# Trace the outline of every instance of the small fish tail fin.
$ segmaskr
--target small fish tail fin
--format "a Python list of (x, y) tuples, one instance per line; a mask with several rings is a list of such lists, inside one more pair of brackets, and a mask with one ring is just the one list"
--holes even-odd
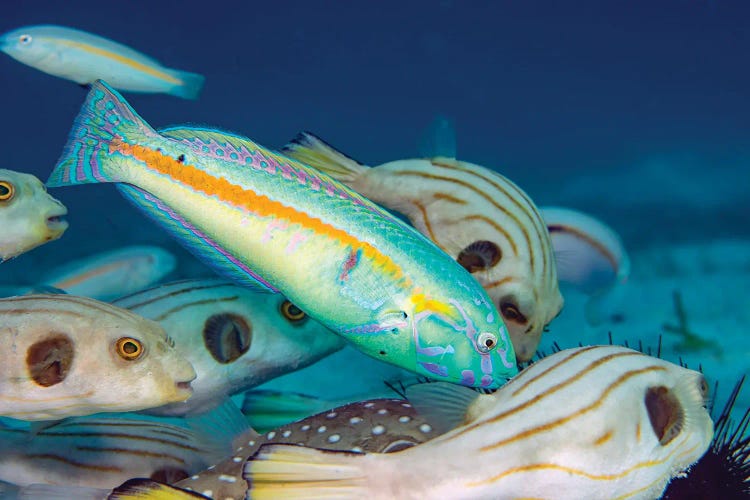
[(182, 500), (209, 499), (211, 498), (192, 491), (186, 490), (148, 479), (136, 478), (127, 481), (121, 485), (113, 489), (111, 493), (107, 498), (109, 500)]
[(184, 71), (176, 70), (172, 70), (172, 74), (175, 78), (179, 79), (181, 83), (176, 85), (169, 89), (168, 94), (188, 100), (194, 100), (198, 98), (205, 82), (205, 77), (200, 74)]
[(344, 183), (356, 180), (368, 168), (335, 148), (310, 132), (301, 132), (295, 138), (282, 148), (281, 153), (317, 169)]
[(247, 497), (259, 500), (277, 498), (302, 500), (321, 499), (356, 499), (369, 497), (364, 459), (365, 455), (351, 452), (322, 450), (293, 445), (263, 445), (244, 466), (243, 478), (247, 480), (249, 485)]
[(124, 162), (116, 155), (112, 155), (110, 150), (118, 143), (132, 143), (134, 139), (145, 136), (154, 137), (158, 135), (115, 90), (99, 79), (91, 85), (91, 89), (75, 120), (62, 154), (47, 182), (48, 187), (106, 182), (118, 182), (122, 180), (120, 171)]

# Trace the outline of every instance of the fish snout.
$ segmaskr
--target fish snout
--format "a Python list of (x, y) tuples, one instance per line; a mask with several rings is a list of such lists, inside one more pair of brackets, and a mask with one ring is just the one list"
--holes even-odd
[(191, 384), (197, 377), (197, 373), (191, 363), (185, 359), (181, 359), (180, 363), (175, 365), (175, 370), (173, 374), (176, 393), (182, 398), (179, 400), (184, 400), (188, 398), (193, 394), (194, 390)]
[(52, 208), (47, 211), (45, 215), (45, 223), (53, 240), (61, 236), (68, 227), (69, 225), (65, 217), (68, 213), (67, 208), (60, 202), (52, 197), (53, 204)]

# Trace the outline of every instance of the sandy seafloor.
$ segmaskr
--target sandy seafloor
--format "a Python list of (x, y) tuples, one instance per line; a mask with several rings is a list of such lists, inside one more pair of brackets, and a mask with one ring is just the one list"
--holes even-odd
[[(176, 67), (205, 73), (208, 82), (200, 99), (192, 102), (161, 95), (125, 95), (138, 112), (156, 127), (185, 122), (209, 124), (247, 135), (265, 145), (278, 148), (302, 129), (310, 129), (361, 161), (373, 164), (417, 155), (423, 131), (437, 114), (450, 117), (456, 125), (459, 158), (493, 168), (517, 182), (540, 205), (559, 205), (579, 209), (601, 218), (621, 234), (632, 259), (631, 279), (595, 327), (584, 319), (586, 297), (566, 287), (564, 311), (543, 338), (541, 348), (548, 351), (554, 341), (563, 348), (612, 340), (655, 347), (661, 334), (663, 358), (703, 369), (710, 381), (719, 381), (719, 401), (750, 366), (750, 125), (749, 6), (744, 1), (662, 2), (496, 2), (174, 2), (12, 1), (3, 4), (0, 32), (28, 24), (55, 23), (82, 28), (128, 44)], [(179, 267), (169, 278), (208, 276), (211, 272), (118, 196), (112, 186), (77, 186), (51, 192), (69, 207), (71, 227), (63, 238), (0, 266), (0, 284), (31, 284), (49, 268), (74, 258), (129, 244), (158, 244), (179, 255)], [(85, 92), (72, 83), (48, 76), (0, 54), (1, 166), (46, 177), (54, 165)], [(401, 375), (399, 371), (347, 349), (314, 366), (266, 385), (332, 398), (383, 391), (383, 380)], [(676, 290), (683, 299), (689, 330), (707, 343), (699, 349), (680, 348), (681, 338), (663, 327), (678, 322), (673, 297)], [(741, 393), (737, 412), (750, 406), (749, 386)]]

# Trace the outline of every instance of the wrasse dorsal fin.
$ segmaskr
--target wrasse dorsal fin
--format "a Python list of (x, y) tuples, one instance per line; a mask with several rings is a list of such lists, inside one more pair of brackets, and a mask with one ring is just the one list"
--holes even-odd
[(244, 464), (243, 477), (249, 484), (247, 498), (322, 499), (367, 498), (366, 473), (363, 454), (353, 452), (322, 450), (294, 445), (264, 445)]
[(122, 195), (161, 226), (172, 236), (182, 243), (192, 253), (215, 270), (219, 274), (233, 281), (256, 291), (271, 292), (278, 292), (271, 285), (265, 282), (230, 256), (220, 251), (218, 245), (188, 223), (172, 212), (155, 197), (140, 189), (126, 184), (115, 185)]
[(250, 149), (254, 149), (260, 147), (249, 139), (228, 131), (220, 130), (213, 128), (175, 126), (159, 129), (158, 133), (166, 137), (179, 140), (186, 139), (198, 139), (205, 141), (225, 142), (237, 146), (244, 146)]
[(153, 480), (140, 478), (137, 478), (129, 480), (111, 491), (113, 492), (108, 496), (108, 500), (178, 500), (211, 499), (198, 493), (167, 485)]
[(301, 132), (281, 149), (281, 153), (329, 175), (335, 179), (346, 183), (355, 180), (368, 168), (337, 149), (310, 132)]
[(407, 398), (421, 416), (426, 419), (438, 434), (442, 434), (462, 425), (469, 423), (477, 418), (481, 412), (477, 412), (473, 407), (481, 401), (480, 394), (470, 388), (443, 382), (417, 384), (407, 387), (405, 391)]

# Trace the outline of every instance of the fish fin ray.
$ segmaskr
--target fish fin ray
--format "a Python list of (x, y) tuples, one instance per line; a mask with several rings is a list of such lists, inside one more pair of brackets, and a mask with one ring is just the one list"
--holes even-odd
[(479, 397), (479, 393), (470, 388), (442, 382), (416, 384), (406, 387), (405, 392), (407, 398), (421, 416), (427, 420), (437, 433), (442, 434), (459, 426), (468, 423), (469, 410)]
[(139, 135), (156, 136), (157, 134), (135, 111), (120, 94), (100, 79), (91, 85), (91, 89), (75, 120), (62, 154), (46, 183), (48, 187), (106, 182), (119, 182), (123, 180), (121, 171), (128, 161), (110, 153), (108, 146), (115, 139), (127, 139), (128, 142)]
[(259, 291), (274, 293), (278, 291), (270, 285), (241, 267), (239, 263), (232, 262), (231, 258), (218, 250), (218, 246), (204, 234), (193, 227), (186, 221), (179, 219), (177, 215), (172, 213), (155, 197), (137, 187), (125, 184), (117, 184), (117, 188), (125, 198), (137, 207), (179, 241), (196, 257), (207, 264), (220, 275), (249, 288)]
[(270, 390), (252, 390), (245, 393), (242, 406), (242, 410), (251, 426), (260, 433), (266, 432), (330, 409), (336, 407), (336, 403), (322, 400), (318, 397), (304, 394)]
[(243, 476), (248, 482), (248, 498), (259, 499), (281, 498), (290, 499), (305, 499), (344, 498), (351, 499), (368, 497), (364, 459), (365, 455), (352, 452), (322, 450), (293, 445), (263, 445), (244, 465)]
[(148, 479), (140, 478), (134, 478), (113, 489), (111, 494), (106, 498), (109, 500), (179, 500), (210, 499), (210, 498), (192, 491), (186, 490)]
[(369, 168), (356, 161), (338, 150), (310, 132), (301, 132), (281, 149), (281, 153), (323, 172), (340, 181), (346, 183), (356, 180)]
[(203, 75), (186, 71), (172, 70), (171, 75), (180, 80), (182, 84), (176, 85), (169, 89), (168, 94), (188, 100), (194, 100), (198, 98), (201, 92), (205, 82), (205, 78)]

